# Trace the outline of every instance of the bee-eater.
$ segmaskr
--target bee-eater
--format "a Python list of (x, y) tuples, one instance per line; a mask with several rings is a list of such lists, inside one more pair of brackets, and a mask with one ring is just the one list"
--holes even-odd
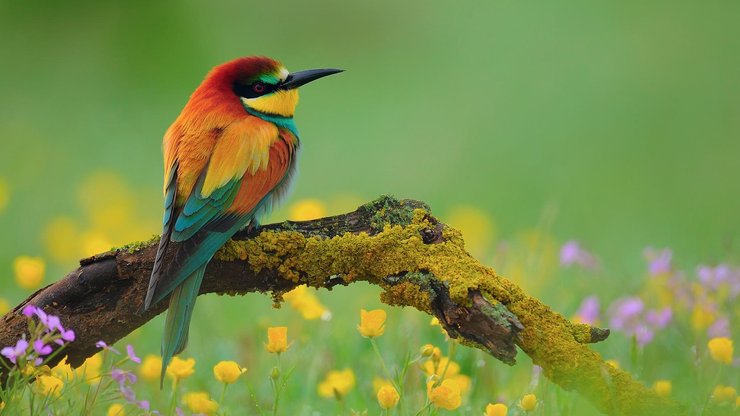
[(217, 250), (239, 230), (252, 222), (256, 224), (260, 217), (285, 195), (294, 176), (299, 140), (293, 117), (298, 100), (298, 87), (322, 77), (342, 71), (337, 69), (317, 69), (290, 73), (277, 61), (264, 57), (242, 57), (213, 68), (192, 95), (179, 116), (165, 133), (163, 142), (164, 164), (164, 207), (163, 230), (144, 303), (144, 310), (170, 296), (162, 344), (162, 380), (171, 357), (185, 349), (193, 309), (207, 265)]

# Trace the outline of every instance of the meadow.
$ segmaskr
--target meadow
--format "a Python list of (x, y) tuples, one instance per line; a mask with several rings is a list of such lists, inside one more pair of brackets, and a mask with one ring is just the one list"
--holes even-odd
[[(235, 56), (264, 54), (282, 60), (290, 70), (335, 66), (348, 71), (303, 89), (296, 119), (302, 139), (300, 174), (291, 197), (263, 222), (308, 219), (350, 211), (383, 193), (426, 201), (438, 217), (461, 231), (470, 253), (569, 319), (612, 329), (610, 338), (590, 347), (659, 394), (684, 404), (689, 415), (730, 415), (739, 412), (740, 364), (737, 351), (740, 285), (739, 140), (740, 7), (737, 2), (635, 1), (608, 4), (580, 1), (549, 5), (506, 1), (462, 2), (454, 9), (444, 2), (282, 2), (266, 8), (240, 1), (198, 2), (0, 2), (0, 48), (7, 57), (0, 73), (0, 315), (75, 268), (79, 259), (161, 232), (161, 137), (207, 70)], [(105, 346), (81, 368), (44, 368), (46, 345), (73, 341), (66, 325), (29, 309), (29, 322), (43, 342), (0, 346), (22, 366), (0, 369), (18, 382), (0, 391), (1, 415), (274, 414), (286, 415), (375, 414), (412, 415), (597, 415), (587, 400), (550, 382), (522, 351), (513, 367), (448, 339), (443, 330), (421, 311), (383, 306), (377, 288), (358, 283), (325, 291), (303, 288), (291, 293), (278, 310), (267, 295), (199, 297), (188, 347), (159, 389), (158, 357), (163, 321), (160, 316), (115, 345)]]
[[(51, 368), (45, 365), (53, 342), (74, 342), (73, 331), (39, 311), (24, 311), (29, 317), (29, 338), (2, 350), (2, 355), (17, 362), (18, 367), (4, 368), (14, 382), (0, 394), (4, 402), (3, 414), (336, 414), (359, 414), (566, 415), (593, 414), (597, 411), (576, 393), (563, 390), (543, 377), (540, 369), (520, 353), (518, 364), (510, 368), (478, 350), (467, 348), (446, 336), (436, 319), (414, 310), (393, 309), (379, 303), (375, 288), (353, 286), (320, 293), (303, 286), (286, 294), (283, 308), (270, 311), (268, 297), (253, 294), (247, 299), (209, 296), (200, 301), (190, 348), (169, 366), (164, 390), (159, 389), (160, 360), (156, 348), (160, 323), (155, 320), (112, 347), (100, 342), (100, 352), (76, 370), (64, 363)], [(558, 243), (542, 229), (534, 229), (495, 249), (495, 257), (506, 276), (528, 276), (520, 283), (550, 298), (575, 300), (570, 308), (561, 311), (574, 321), (612, 328), (612, 337), (595, 347), (611, 365), (622, 367), (663, 396), (682, 401), (693, 414), (734, 414), (740, 401), (736, 393), (738, 360), (734, 353), (730, 330), (738, 312), (736, 299), (740, 293), (740, 269), (731, 264), (699, 265), (690, 272), (677, 268), (670, 249), (645, 248), (642, 285), (630, 294), (606, 284), (612, 278), (597, 256), (574, 240)], [(39, 287), (46, 276), (44, 258), (21, 256), (12, 261), (16, 287), (29, 291)], [(450, 216), (477, 241), (492, 223), (483, 212), (468, 206), (460, 217)], [(301, 221), (326, 215), (327, 205), (320, 200), (299, 200), (288, 207), (287, 217)], [(99, 252), (96, 247), (73, 254), (78, 257)], [(97, 213), (103, 218), (117, 209), (113, 205)], [(12, 299), (2, 299), (0, 312), (6, 312)], [(350, 308), (342, 298), (347, 296), (361, 309)], [(229, 319), (229, 312), (247, 319)], [(468, 246), (471, 251), (482, 249), (474, 243)], [(232, 335), (220, 339), (218, 332)]]

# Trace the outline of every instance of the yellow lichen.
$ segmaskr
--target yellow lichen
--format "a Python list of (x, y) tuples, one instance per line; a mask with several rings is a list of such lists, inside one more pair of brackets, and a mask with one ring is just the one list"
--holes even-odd
[[(434, 295), (425, 279), (435, 278), (449, 289), (450, 298), (458, 304), (469, 305), (469, 290), (479, 290), (494, 304), (500, 303), (519, 320), (524, 327), (517, 343), (544, 371), (546, 376), (567, 389), (576, 389), (587, 397), (601, 410), (613, 414), (682, 414), (682, 409), (631, 378), (627, 373), (605, 363), (600, 356), (583, 344), (591, 341), (591, 327), (572, 323), (537, 300), (527, 295), (514, 283), (497, 275), (493, 269), (483, 266), (465, 251), (463, 238), (459, 231), (448, 227), (443, 227), (441, 243), (425, 244), (422, 238), (423, 231), (437, 228), (426, 209), (415, 209), (411, 214), (393, 213), (389, 206), (390, 199), (365, 205), (364, 209), (374, 209), (372, 229), (381, 231), (374, 235), (349, 233), (331, 238), (309, 237), (294, 231), (265, 231), (250, 240), (229, 242), (214, 256), (221, 261), (244, 260), (255, 274), (265, 269), (276, 271), (281, 277), (298, 283), (322, 288), (330, 276), (339, 276), (347, 282), (365, 281), (381, 286), (385, 291), (380, 297), (385, 304), (412, 306), (427, 313), (431, 312), (430, 297)], [(278, 301), (282, 295), (276, 292), (275, 297)], [(471, 341), (466, 344), (481, 347)]]
[(429, 310), (429, 295), (407, 285), (388, 285), (383, 282), (383, 278), (409, 272), (426, 271), (448, 285), (451, 299), (459, 303), (468, 303), (468, 290), (483, 288), (499, 294), (504, 291), (496, 275), (465, 252), (462, 239), (458, 231), (447, 227), (443, 232), (444, 242), (437, 244), (425, 244), (421, 236), (421, 230), (433, 227), (428, 218), (428, 211), (415, 209), (409, 225), (405, 226), (386, 224), (379, 234), (372, 236), (365, 233), (353, 234), (349, 233), (332, 238), (307, 237), (297, 232), (286, 231), (282, 232), (266, 231), (254, 238), (246, 241), (230, 241), (215, 256), (220, 260), (246, 260), (253, 272), (257, 273), (264, 269), (276, 270), (282, 277), (297, 283), (305, 283), (312, 286), (322, 287), (328, 276), (338, 275), (348, 282), (362, 280), (383, 286), (388, 291), (383, 295), (385, 303), (411, 305), (421, 310)]

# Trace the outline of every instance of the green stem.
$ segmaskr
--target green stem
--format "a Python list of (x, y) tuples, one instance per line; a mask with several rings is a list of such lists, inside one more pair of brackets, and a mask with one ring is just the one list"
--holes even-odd
[(179, 379), (175, 378), (173, 379), (172, 390), (168, 412), (168, 416), (170, 416), (174, 414), (177, 402), (176, 400), (177, 398), (177, 394), (178, 380)]
[(388, 369), (384, 360), (379, 350), (379, 348), (373, 336), (370, 339), (371, 344), (376, 355), (381, 364), (384, 373), (389, 381), (393, 384), (394, 388), (398, 389), (396, 382)]
[(415, 416), (419, 416), (429, 408), (432, 404), (431, 402), (427, 401), (424, 407), (421, 408), (415, 415)]
[(256, 396), (248, 383), (246, 385), (249, 394), (254, 403), (256, 408), (260, 415), (264, 415), (264, 412), (259, 403), (256, 397)]
[(451, 339), (449, 344), (447, 361), (443, 370), (440, 374), (439, 380), (435, 381), (434, 386), (439, 386), (445, 377), (449, 367), (453, 359), (456, 352), (456, 347), (457, 343)]
[(715, 375), (714, 380), (709, 386), (709, 391), (707, 391), (706, 397), (700, 416), (704, 416), (711, 399), (712, 390), (717, 384), (720, 379), (722, 371), (724, 366), (720, 364), (720, 366)]
[[(219, 407), (222, 408), (228, 384), (227, 383), (223, 383), (223, 387), (219, 400)], [(225, 414), (224, 412), (223, 414)]]
[(414, 360), (410, 360), (411, 356), (409, 352), (407, 352), (404, 361), (401, 371), (397, 373), (397, 377), (396, 381), (399, 387), (399, 414), (402, 416), (406, 415), (405, 402), (405, 379), (409, 366), (417, 362), (421, 357), (421, 356), (416, 357)]
[(274, 393), (275, 393), (274, 397), (273, 408), (273, 416), (277, 416), (278, 412), (279, 400), (282, 387), (281, 383), (279, 382), (282, 377), (282, 371), (281, 366), (280, 353), (277, 353), (277, 367), (279, 376), (276, 379), (271, 376), (271, 380), (273, 387)]
[(96, 384), (94, 393), (88, 407), (85, 410), (85, 414), (92, 414), (92, 410), (97, 400), (99, 393), (101, 389), (101, 385), (103, 384), (103, 380), (99, 379)]
[(29, 402), (30, 414), (33, 415), (34, 413), (34, 399), (35, 395), (33, 392), (29, 392)]

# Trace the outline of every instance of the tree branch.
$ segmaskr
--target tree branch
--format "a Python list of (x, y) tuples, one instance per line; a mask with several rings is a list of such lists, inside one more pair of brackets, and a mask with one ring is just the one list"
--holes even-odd
[[(254, 292), (270, 293), (279, 302), (283, 294), (301, 284), (330, 289), (338, 284), (345, 285), (364, 280), (382, 288), (381, 300), (389, 305), (410, 306), (437, 317), (450, 336), (467, 345), (481, 349), (507, 364), (514, 364), (517, 345), (543, 369), (545, 376), (566, 389), (578, 391), (604, 413), (618, 415), (681, 413), (685, 411), (674, 403), (658, 396), (626, 373), (607, 364), (585, 344), (605, 340), (610, 330), (572, 323), (474, 259), (465, 250), (460, 233), (435, 219), (426, 205), (417, 201), (381, 197), (351, 213), (304, 222), (286, 222), (265, 226), (256, 231), (239, 233), (219, 251), (207, 269), (200, 293), (243, 294)], [(66, 348), (67, 361), (75, 368), (98, 351), (94, 344), (100, 340), (112, 344), (167, 309), (166, 299), (144, 313), (140, 313), (157, 246), (157, 239), (121, 248), (83, 260), (80, 267), (61, 280), (38, 291), (0, 319), (0, 346), (13, 345), (27, 329), (26, 318), (20, 313), (25, 305), (32, 304), (60, 317), (65, 326), (75, 329), (78, 338)]]

